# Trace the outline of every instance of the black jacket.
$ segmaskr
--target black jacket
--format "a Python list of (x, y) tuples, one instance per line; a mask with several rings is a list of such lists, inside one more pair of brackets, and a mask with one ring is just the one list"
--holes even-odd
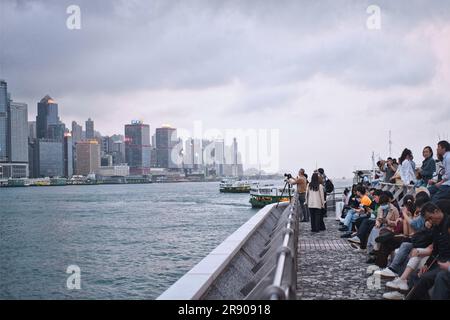
[(446, 261), (450, 260), (450, 236), (448, 230), (450, 226), (450, 220), (448, 215), (444, 213), (444, 218), (438, 226), (434, 226), (432, 231), (433, 235), (433, 250), (432, 257), (435, 258), (437, 257), (439, 261)]

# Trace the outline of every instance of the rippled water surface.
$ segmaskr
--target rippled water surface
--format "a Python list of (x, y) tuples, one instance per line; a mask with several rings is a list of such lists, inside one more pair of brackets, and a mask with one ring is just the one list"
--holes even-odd
[[(70, 299), (74, 298), (91, 299), (154, 299), (205, 256), (256, 212), (248, 203), (249, 194), (219, 194), (218, 183), (182, 183), (176, 184), (81, 186), (21, 188), (0, 188), (0, 299)], [(65, 271), (69, 265), (78, 265), (81, 270), (81, 290), (67, 290), (66, 283), (68, 276)]]

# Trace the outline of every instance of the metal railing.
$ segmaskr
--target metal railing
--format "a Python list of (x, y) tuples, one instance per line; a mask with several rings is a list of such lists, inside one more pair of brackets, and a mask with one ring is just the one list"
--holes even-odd
[(297, 197), (293, 197), (290, 205), (284, 211), (277, 226), (271, 234), (271, 240), (267, 243), (266, 248), (262, 251), (263, 255), (260, 262), (256, 267), (262, 262), (264, 266), (258, 267), (261, 269), (265, 268), (269, 270), (258, 282), (248, 294), (245, 299), (283, 300), (296, 300), (297, 278), (297, 262), (300, 210)]

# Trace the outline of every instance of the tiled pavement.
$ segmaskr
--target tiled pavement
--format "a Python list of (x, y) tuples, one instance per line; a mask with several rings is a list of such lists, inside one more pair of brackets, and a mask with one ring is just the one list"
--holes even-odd
[(310, 223), (300, 223), (297, 286), (297, 298), (306, 300), (351, 299), (370, 300), (381, 299), (384, 292), (384, 280), (381, 284), (373, 279), (367, 280), (370, 275), (367, 273), (369, 265), (365, 263), (367, 258), (366, 254), (356, 251), (351, 247), (347, 240), (340, 238), (341, 232), (338, 231), (339, 225), (333, 217), (325, 218), (325, 222), (327, 230), (319, 233), (312, 233), (310, 230)]

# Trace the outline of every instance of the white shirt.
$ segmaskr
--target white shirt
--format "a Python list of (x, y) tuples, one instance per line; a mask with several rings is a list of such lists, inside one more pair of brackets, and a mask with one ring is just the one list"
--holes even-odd
[(415, 183), (416, 182), (416, 178), (415, 174), (411, 160), (405, 159), (402, 164), (399, 165), (399, 171), (401, 179), (402, 180), (404, 184), (408, 185), (412, 182), (411, 181)]
[(319, 209), (323, 208), (325, 203), (324, 196), (324, 189), (323, 185), (319, 185), (319, 189), (318, 191), (314, 191), (310, 189), (308, 184), (306, 196), (306, 202), (305, 202), (309, 208), (315, 208)]

